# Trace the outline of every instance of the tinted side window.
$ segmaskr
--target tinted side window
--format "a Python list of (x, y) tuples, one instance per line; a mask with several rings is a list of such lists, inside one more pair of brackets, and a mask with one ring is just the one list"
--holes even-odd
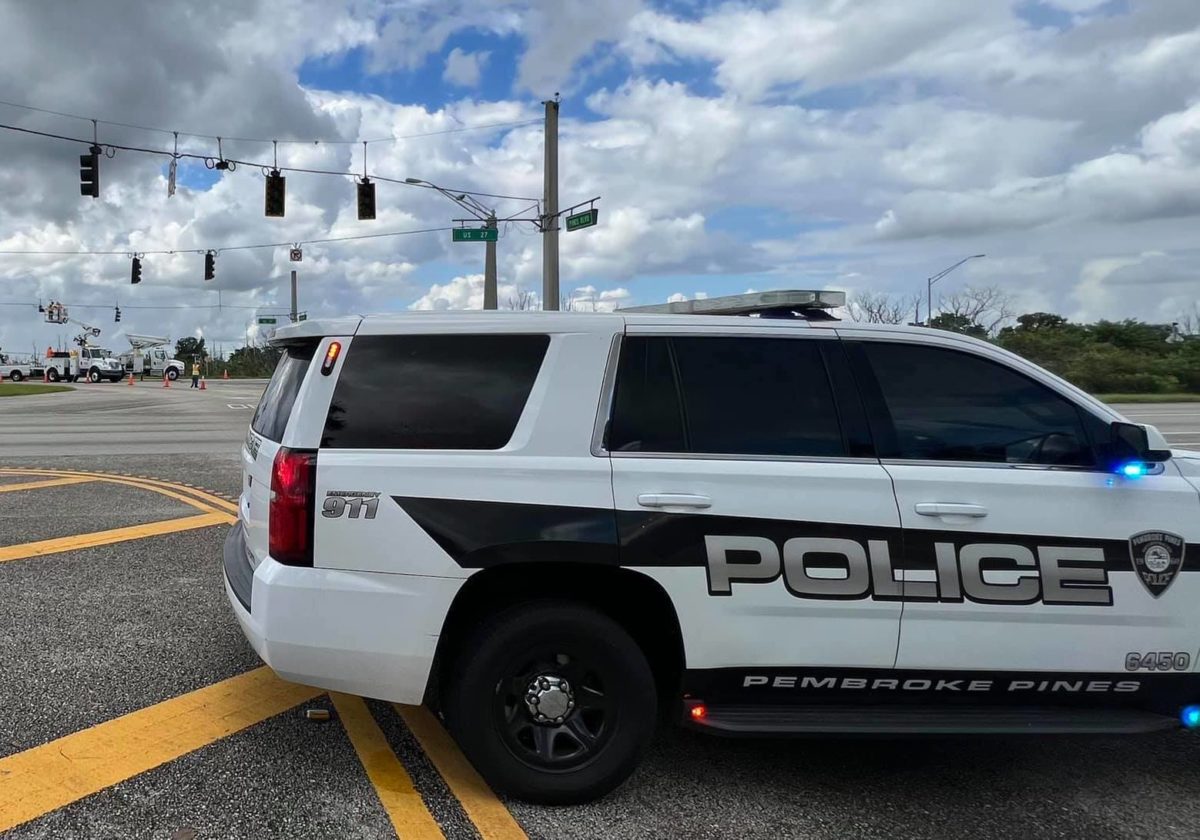
[(903, 343), (863, 342), (860, 346), (873, 374), (885, 411), (877, 413), (876, 421), (887, 423), (890, 415), (890, 428), (877, 430), (876, 437), (880, 456), (911, 459), (1088, 466), (1095, 462), (1076, 407), (1047, 387), (999, 363), (949, 349)]
[(251, 424), (253, 430), (264, 437), (276, 442), (281, 441), (294, 404), (317, 346), (316, 342), (306, 342), (302, 345), (291, 345), (283, 352), (271, 379), (261, 398)]
[(831, 388), (816, 340), (761, 338), (687, 338), (673, 339), (683, 399), (689, 450), (695, 453), (797, 456), (843, 456), (845, 452)]
[(624, 342), (618, 374), (609, 444), (611, 451), (682, 452), (713, 454), (794, 456), (840, 456), (845, 454), (837, 413), (825, 368), (816, 341), (749, 337), (630, 337)]
[(351, 344), (333, 395), (321, 446), (335, 448), (495, 450), (506, 446), (519, 420), (549, 345), (548, 335), (407, 335), (356, 337)]
[(615, 388), (612, 418), (608, 441), (609, 451), (686, 452), (681, 408), (673, 369), (669, 339), (632, 336), (623, 340)]

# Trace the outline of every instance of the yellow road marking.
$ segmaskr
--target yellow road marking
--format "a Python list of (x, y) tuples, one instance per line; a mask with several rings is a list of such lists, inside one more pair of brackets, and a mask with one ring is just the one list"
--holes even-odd
[(221, 509), (235, 514), (239, 511), (236, 504), (202, 490), (185, 487), (179, 484), (156, 479), (119, 476), (109, 474), (66, 470), (56, 470), (17, 468), (0, 468), (0, 475), (56, 476), (84, 478), (146, 489), (171, 497), (202, 510)]
[(362, 699), (358, 697), (331, 692), (330, 694), (342, 723), (376, 792), (399, 838), (420, 840), (445, 837), (437, 823), (412, 784), (411, 778), (398, 759)]
[(0, 760), (0, 833), (107, 788), (283, 712), (322, 693), (319, 689), (284, 682), (264, 667), (157, 704)]
[(395, 708), (456, 797), (483, 840), (526, 840), (527, 836), (510, 813), (466, 758), (435, 716), (423, 706), (404, 706), (396, 704)]
[(236, 518), (226, 513), (213, 512), (186, 517), (109, 530), (38, 541), (0, 548), (0, 563), (32, 557), (77, 550), (211, 526), (236, 523)]
[(33, 490), (61, 486), (71, 485), (94, 481), (91, 477), (66, 477), (14, 484), (0, 485), (0, 493)]

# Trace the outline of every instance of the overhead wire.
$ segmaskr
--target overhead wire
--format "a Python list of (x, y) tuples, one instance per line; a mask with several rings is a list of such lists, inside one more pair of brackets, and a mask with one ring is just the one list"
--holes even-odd
[(289, 240), (280, 242), (236, 245), (214, 248), (198, 248), (101, 250), (78, 249), (74, 250), (30, 249), (0, 249), (0, 255), (13, 256), (105, 256), (160, 255), (221, 253), (231, 251), (303, 246), (376, 238), (381, 238), (450, 231), (452, 226), (438, 227), (385, 232), (338, 237), (328, 237), (311, 239)]
[[(217, 156), (191, 152), (183, 152), (106, 142), (101, 142), (97, 145), (108, 149), (155, 155), (170, 158), (174, 160), (185, 159), (201, 161), (211, 170), (217, 162), (256, 168), (265, 173), (273, 169), (282, 172), (335, 176), (356, 179), (358, 175), (347, 171), (329, 170), (295, 166), (275, 166), (259, 162), (223, 157), (219, 151)], [(96, 142), (71, 136), (0, 123), (0, 129), (88, 145)], [(465, 189), (441, 188), (447, 191), (467, 195), (517, 201), (536, 201), (534, 197), (497, 194)], [(413, 183), (407, 180), (372, 174), (371, 179), (415, 188), (436, 189), (425, 183)], [(219, 141), (231, 138), (215, 138)]]
[(157, 133), (212, 140), (221, 139), (233, 142), (260, 143), (278, 143), (304, 145), (358, 145), (362, 143), (383, 143), (480, 130), (521, 127), (541, 123), (540, 119), (517, 120), (464, 126), (405, 135), (392, 135), (364, 140), (355, 140), (315, 138), (310, 140), (242, 137), (181, 131), (118, 121), (101, 119), (8, 101), (0, 100), (0, 105), (23, 110), (110, 126)]

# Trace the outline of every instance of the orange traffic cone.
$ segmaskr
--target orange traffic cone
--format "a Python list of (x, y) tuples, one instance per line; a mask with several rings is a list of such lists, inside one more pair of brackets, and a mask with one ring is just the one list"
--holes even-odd
[(163, 381), (163, 388), (170, 388), (170, 380), (168, 376), (164, 372)]
[(199, 389), (202, 390), (206, 390), (206, 379), (202, 377), (200, 381), (200, 384)]
[(228, 380), (230, 378), (227, 369), (225, 369), (224, 372), (223, 378), (224, 380)]
[(134, 376), (132, 372), (129, 375), (128, 382), (128, 386), (134, 386)]

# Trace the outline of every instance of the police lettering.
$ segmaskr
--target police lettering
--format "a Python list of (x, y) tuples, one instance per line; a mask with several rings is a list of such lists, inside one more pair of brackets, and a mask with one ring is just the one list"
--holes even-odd
[(809, 599), (856, 599), (964, 602), (1009, 605), (1035, 604), (1112, 606), (1113, 600), (1101, 547), (1058, 546), (1028, 546), (1012, 543), (970, 543), (960, 546), (947, 542), (934, 543), (935, 580), (901, 580), (896, 572), (886, 540), (868, 540), (865, 545), (853, 539), (822, 537), (795, 537), (778, 546), (773, 540), (759, 536), (705, 536), (709, 593), (713, 595), (732, 595), (734, 584), (764, 584), (782, 577), (784, 586), (795, 597)]

